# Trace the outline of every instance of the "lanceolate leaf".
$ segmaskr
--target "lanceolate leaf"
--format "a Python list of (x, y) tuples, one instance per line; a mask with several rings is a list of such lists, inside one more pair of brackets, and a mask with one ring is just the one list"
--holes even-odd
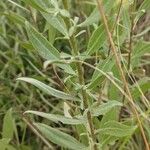
[(31, 42), (35, 48), (43, 58), (51, 60), (55, 60), (59, 59), (59, 51), (50, 44), (44, 36), (36, 31), (31, 25), (27, 24), (26, 28), (27, 26), (27, 29), (28, 35)]
[(9, 144), (10, 140), (11, 139), (4, 138), (2, 139), (0, 139), (0, 149), (3, 150), (16, 150), (13, 146)]
[(0, 44), (8, 48), (9, 48), (9, 46), (4, 38), (0, 35)]
[(150, 51), (150, 42), (146, 42), (140, 41), (136, 43), (134, 48), (133, 49), (132, 57), (131, 61), (132, 67), (137, 66), (139, 62), (141, 55), (142, 57), (145, 53), (149, 53)]
[[(30, 25), (27, 23), (26, 23), (27, 25), (26, 26), (29, 38), (29, 39), (33, 45), (34, 47), (39, 53), (42, 57), (48, 60), (60, 60), (60, 56), (59, 52), (45, 37), (37, 31)], [(71, 67), (67, 64), (58, 64), (56, 65), (63, 69), (64, 69), (66, 73), (67, 71), (67, 73), (75, 75), (75, 73)]]
[(9, 110), (8, 110), (4, 118), (3, 123), (3, 127), (2, 134), (3, 138), (12, 139), (13, 138), (14, 126), (14, 121), (12, 115), (12, 109), (11, 109)]
[(61, 99), (68, 100), (73, 100), (77, 101), (79, 99), (77, 99), (73, 96), (65, 93), (61, 91), (55, 89), (37, 80), (32, 78), (22, 77), (17, 79), (18, 80), (24, 81), (30, 83), (38, 88), (44, 92), (48, 94), (56, 97)]
[[(100, 68), (102, 71), (107, 72), (111, 72), (112, 69), (115, 63), (114, 59), (112, 58), (114, 57), (109, 57), (104, 60), (99, 60), (101, 61), (97, 64), (97, 68)], [(99, 71), (95, 70), (92, 77), (91, 82), (89, 83), (87, 87), (89, 88), (87, 89), (93, 89), (94, 88), (101, 83), (102, 83), (102, 82), (105, 78), (101, 73), (100, 75)]]
[(57, 129), (55, 129), (51, 127), (44, 124), (37, 123), (33, 124), (36, 126), (45, 137), (54, 143), (63, 147), (74, 150), (81, 150), (86, 149), (86, 146), (82, 144), (73, 137), (67, 134), (62, 132)]
[(57, 16), (53, 14), (42, 12), (41, 13), (48, 23), (56, 29), (61, 33), (67, 38), (68, 38), (68, 33), (67, 28), (62, 18), (58, 15)]
[(47, 22), (45, 26), (45, 31), (48, 30), (48, 39), (51, 44), (53, 44), (55, 40), (56, 36), (56, 32), (57, 33), (55, 28), (49, 24)]
[(82, 124), (86, 123), (86, 121), (83, 117), (81, 118), (71, 118), (60, 115), (45, 113), (37, 111), (27, 111), (24, 113), (29, 113), (37, 115), (47, 119), (53, 121), (57, 123), (58, 122), (62, 122), (64, 124), (72, 124), (73, 125)]
[(121, 19), (122, 17), (122, 25), (120, 26), (118, 26), (118, 35), (119, 33), (118, 38), (119, 41), (118, 41), (121, 45), (124, 41), (124, 40), (130, 36), (130, 32), (131, 24), (130, 16), (128, 12), (128, 8), (129, 9), (127, 4), (127, 7), (123, 8), (125, 9), (122, 9)]
[(106, 39), (106, 35), (104, 25), (100, 25), (93, 33), (89, 41), (87, 51), (87, 55), (91, 55), (92, 54), (98, 50), (99, 50), (100, 47), (102, 47)]
[(148, 0), (144, 0), (142, 4), (140, 6), (137, 12), (138, 12), (135, 19), (136, 21), (137, 22), (141, 16), (145, 13), (150, 10), (150, 1)]
[(90, 25), (99, 21), (100, 15), (99, 17), (99, 12), (97, 8), (95, 8), (88, 18), (83, 22), (77, 26), (82, 27), (84, 27)]
[(106, 114), (108, 112), (113, 108), (117, 106), (122, 106), (122, 103), (121, 103), (117, 101), (112, 100), (114, 101), (109, 101), (106, 103), (104, 103), (98, 106), (92, 106), (90, 110), (91, 110), (92, 116), (97, 116)]
[[(140, 87), (138, 88), (135, 82), (135, 85), (132, 86), (132, 95), (134, 98), (135, 99), (136, 99), (141, 96), (141, 93), (142, 92), (144, 93), (150, 89), (150, 78), (146, 77), (144, 78), (139, 81), (138, 82), (138, 86)], [(139, 89), (140, 88), (140, 89), (139, 91)], [(140, 91), (141, 90), (141, 91), (140, 93)]]
[(47, 12), (48, 10), (48, 8), (45, 2), (46, 1), (38, 0), (23, 0), (25, 3), (31, 6), (39, 11), (42, 11)]
[(150, 42), (138, 41), (140, 42), (137, 42), (134, 48), (133, 53), (132, 59), (133, 57), (133, 59), (136, 58), (140, 57), (145, 53), (149, 53), (150, 51)]
[(4, 13), (4, 15), (7, 15), (5, 16), (13, 22), (17, 24), (19, 24), (23, 26), (25, 26), (26, 19), (23, 17), (19, 15), (18, 14), (11, 11), (8, 13)]
[[(89, 17), (85, 19), (86, 20), (77, 26), (82, 27), (83, 27), (91, 25), (98, 22), (100, 20), (100, 16), (98, 8), (96, 7), (92, 12)], [(104, 7), (106, 12), (109, 13), (113, 7), (114, 5), (114, 3), (112, 1), (108, 0), (104, 0), (106, 1), (103, 1)], [(111, 4), (110, 5), (111, 2), (113, 3)]]
[[(98, 64), (97, 63), (97, 67), (104, 71), (105, 72), (110, 72), (115, 63), (114, 59), (111, 55), (110, 57), (108, 57), (104, 60), (100, 60)], [(98, 75), (102, 75), (98, 72), (100, 71), (95, 70), (92, 77), (92, 81), (96, 79)]]
[(139, 10), (139, 11), (142, 10), (149, 11), (150, 9), (150, 1), (148, 0), (144, 0), (142, 4), (140, 5)]
[(97, 130), (96, 133), (98, 132), (100, 134), (104, 134), (113, 136), (118, 137), (120, 137), (131, 136), (134, 132), (137, 127), (138, 126), (128, 126), (122, 123), (115, 121), (108, 121), (110, 122), (106, 122), (103, 127)]
[(34, 8), (41, 12), (41, 13), (48, 23), (58, 30), (61, 33), (66, 37), (68, 38), (68, 33), (67, 28), (62, 18), (58, 15), (59, 13), (63, 15), (68, 15), (66, 10), (60, 9), (59, 10), (58, 3), (57, 4), (56, 0), (53, 1), (49, 0), (44, 1), (42, 0), (24, 0), (25, 2)]

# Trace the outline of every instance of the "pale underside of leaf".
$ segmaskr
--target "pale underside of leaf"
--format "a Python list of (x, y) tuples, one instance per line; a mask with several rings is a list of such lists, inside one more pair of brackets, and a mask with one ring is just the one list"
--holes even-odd
[(38, 88), (44, 92), (55, 97), (66, 100), (72, 100), (77, 101), (78, 99), (74, 97), (74, 96), (63, 92), (55, 89), (37, 80), (32, 78), (25, 77), (22, 77), (17, 79), (18, 80), (24, 81), (30, 83)]
[(122, 106), (122, 103), (121, 103), (117, 101), (112, 100), (110, 101), (106, 102), (108, 103), (104, 103), (98, 106), (94, 106), (90, 108), (92, 115), (93, 116), (97, 116), (106, 114), (108, 112), (113, 108), (117, 106)]
[(109, 121), (105, 123), (102, 128), (98, 129), (96, 132), (96, 133), (109, 135), (117, 137), (120, 137), (131, 136), (134, 132), (137, 127), (138, 126), (128, 126), (122, 123), (114, 121)]
[(29, 113), (37, 115), (52, 121), (57, 122), (55, 123), (62, 122), (64, 124), (69, 124), (73, 125), (82, 124), (86, 123), (86, 121), (83, 117), (81, 118), (71, 118), (56, 114), (42, 113), (44, 112), (34, 111), (29, 111), (31, 110), (27, 111), (24, 113)]
[(44, 124), (37, 123), (33, 124), (36, 126), (45, 137), (54, 143), (63, 147), (68, 148), (74, 150), (81, 150), (86, 149), (86, 146), (82, 144), (73, 137), (65, 133), (64, 133), (57, 129), (55, 129), (51, 127)]

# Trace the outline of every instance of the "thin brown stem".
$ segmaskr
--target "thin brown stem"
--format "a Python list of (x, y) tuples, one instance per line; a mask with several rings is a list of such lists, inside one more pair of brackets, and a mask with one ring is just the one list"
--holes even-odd
[(133, 27), (134, 21), (132, 16), (131, 19), (131, 27), (130, 34), (129, 45), (128, 58), (128, 67), (127, 65), (128, 72), (130, 70), (131, 62), (132, 46), (133, 40)]
[[(114, 24), (111, 31), (112, 35), (113, 35), (117, 24), (119, 20), (120, 15), (122, 6), (123, 4), (123, 0), (121, 0), (117, 14)], [(110, 53), (111, 45), (109, 45), (109, 47), (108, 56)]]
[[(131, 7), (131, 14), (130, 12), (131, 20), (131, 25), (130, 36), (129, 41), (128, 54), (127, 53), (128, 57), (127, 60), (128, 58), (127, 67), (127, 71), (130, 72), (131, 60), (132, 47), (133, 39), (132, 40), (133, 36), (133, 29), (134, 31), (133, 26), (134, 21), (132, 13), (133, 9), (132, 11), (132, 5)], [(123, 107), (121, 107), (119, 118), (120, 121), (123, 111)], [(129, 81), (129, 77), (127, 72), (126, 75), (126, 80)], [(125, 97), (123, 94), (122, 102), (124, 105)], [(126, 93), (126, 89), (124, 86), (124, 90)]]
[(121, 58), (119, 56), (114, 43), (111, 32), (110, 31), (108, 26), (107, 19), (106, 19), (102, 3), (102, 0), (97, 0), (97, 2), (100, 14), (102, 17), (103, 22), (105, 27), (109, 42), (111, 46), (112, 51), (115, 57), (116, 63), (117, 66), (122, 80), (124, 84), (124, 86), (126, 90), (127, 95), (130, 97), (130, 105), (132, 109), (132, 110), (136, 117), (139, 125), (139, 127), (141, 131), (142, 136), (146, 147), (146, 150), (150, 150), (148, 142), (143, 128), (142, 123), (141, 121), (138, 113), (136, 107), (134, 107), (134, 103), (130, 90), (128, 86), (128, 84), (125, 77), (124, 72), (121, 65)]
[(113, 34), (117, 24), (118, 24), (119, 19), (121, 11), (122, 6), (123, 4), (123, 0), (121, 0), (120, 3), (119, 7), (115, 21), (115, 22), (112, 29), (112, 34)]
[(56, 67), (55, 65), (52, 65), (54, 73), (57, 79), (57, 82), (61, 89), (65, 89), (65, 92), (66, 90), (69, 94), (69, 91), (67, 87), (66, 87), (64, 83), (59, 76), (57, 72)]
[(41, 132), (40, 134), (40, 132), (32, 122), (27, 116), (23, 115), (23, 120), (35, 134), (47, 145), (50, 150), (55, 150), (55, 149), (49, 142), (42, 134)]
[(34, 24), (36, 27), (37, 23), (36, 24), (37, 21), (34, 15), (33, 14), (32, 9), (29, 5), (29, 10)]

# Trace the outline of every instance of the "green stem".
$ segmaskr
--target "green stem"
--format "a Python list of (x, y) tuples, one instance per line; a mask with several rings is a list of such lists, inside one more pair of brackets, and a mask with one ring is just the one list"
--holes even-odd
[[(89, 142), (91, 146), (91, 149), (93, 150), (97, 150), (96, 139), (96, 137), (94, 131), (94, 127), (92, 119), (91, 113), (89, 110), (87, 113), (87, 117), (88, 125), (90, 130), (89, 137)], [(84, 87), (85, 83), (84, 78), (84, 70), (82, 66), (82, 63), (80, 62), (76, 62), (76, 66), (78, 74), (78, 78), (80, 85), (82, 85)], [(79, 51), (78, 50), (75, 38), (76, 37), (72, 36), (69, 41), (74, 54), (74, 56), (78, 56)], [(85, 89), (83, 88), (81, 90), (81, 91), (83, 102), (84, 110), (88, 109), (88, 96)]]
[[(78, 74), (78, 76), (79, 84), (83, 86), (81, 90), (82, 97), (83, 101), (84, 110), (88, 109), (88, 96), (85, 89), (83, 88), (85, 84), (84, 77), (84, 68), (82, 67), (82, 63), (80, 62), (76, 62), (76, 67)], [(89, 138), (89, 142), (91, 150), (98, 150), (96, 143), (96, 136), (94, 132), (94, 127), (92, 119), (92, 116), (90, 111), (88, 111), (86, 116), (87, 118), (88, 128), (89, 126), (90, 132), (88, 132)], [(77, 47), (77, 43), (74, 35), (72, 35), (69, 40), (69, 41), (74, 57), (78, 59), (76, 56), (78, 56), (79, 52), (78, 48)], [(65, 9), (67, 10), (69, 9), (68, 5), (67, 0), (62, 0), (63, 4)], [(69, 20), (65, 20), (66, 24), (68, 28), (72, 25), (71, 24)]]

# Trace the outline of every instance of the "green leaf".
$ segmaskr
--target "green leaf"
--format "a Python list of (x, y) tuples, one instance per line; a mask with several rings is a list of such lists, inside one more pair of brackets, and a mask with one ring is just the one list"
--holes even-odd
[(96, 131), (96, 133), (109, 135), (117, 137), (122, 137), (131, 136), (135, 131), (137, 127), (138, 126), (128, 126), (122, 123), (114, 121), (109, 121), (105, 123), (104, 122), (104, 126)]
[(45, 4), (47, 4), (46, 1), (40, 0), (23, 0), (25, 3), (31, 6), (39, 11), (42, 11), (47, 12), (49, 7), (47, 6), (50, 6)]
[(12, 109), (9, 109), (6, 113), (3, 121), (3, 125), (2, 134), (3, 138), (12, 139), (13, 138), (14, 128), (14, 121), (12, 115)]
[(0, 44), (7, 48), (9, 48), (9, 46), (6, 41), (1, 35), (0, 38)]
[[(96, 67), (101, 69), (102, 71), (106, 72), (110, 72), (115, 64), (115, 62), (112, 56), (109, 57), (104, 60), (100, 60)], [(87, 85), (88, 90), (89, 89), (93, 89), (94, 88), (101, 83), (102, 83), (102, 81), (106, 78), (101, 74), (98, 72), (100, 71), (95, 70), (92, 76), (91, 82)]]
[(61, 33), (67, 38), (69, 38), (69, 37), (66, 25), (65, 25), (64, 21), (61, 17), (61, 16), (48, 13), (42, 12), (41, 13), (48, 23), (56, 29)]
[(86, 146), (82, 144), (73, 137), (67, 134), (62, 132), (57, 129), (55, 129), (51, 127), (44, 124), (38, 123), (34, 123), (34, 124), (40, 131), (44, 136), (54, 143), (63, 147), (75, 150), (79, 149), (80, 150), (85, 149), (86, 147)]
[(128, 6), (124, 8), (122, 12), (122, 18), (123, 26), (125, 30), (124, 31), (124, 35), (125, 33), (127, 37), (126, 38), (130, 36), (131, 23), (129, 11), (129, 6)]
[(24, 81), (30, 83), (38, 88), (44, 92), (48, 94), (56, 97), (61, 99), (68, 100), (72, 100), (76, 101), (79, 100), (72, 95), (68, 94), (67, 94), (61, 91), (55, 89), (37, 80), (32, 78), (22, 77), (17, 79), (18, 80)]
[(122, 106), (122, 103), (121, 103), (117, 101), (112, 100), (110, 101), (106, 102), (108, 103), (104, 103), (98, 106), (96, 105), (97, 106), (92, 106), (90, 109), (93, 117), (94, 116), (104, 115), (108, 112), (113, 108), (117, 106)]
[(118, 34), (117, 32), (118, 43), (120, 43), (120, 45), (123, 44), (126, 39), (130, 37), (131, 22), (129, 12), (128, 13), (129, 8), (129, 4), (127, 3), (125, 7), (123, 8), (121, 12), (120, 19), (122, 20), (122, 24), (118, 25), (117, 28), (118, 32), (117, 30)]
[(83, 27), (91, 25), (94, 23), (98, 22), (100, 17), (99, 12), (97, 8), (95, 8), (88, 18), (83, 22), (77, 26), (82, 27)]
[[(121, 109), (116, 109), (116, 107), (113, 108), (103, 116), (99, 124), (99, 128), (101, 129), (101, 128), (105, 127), (105, 123), (111, 121), (117, 121), (118, 119), (118, 118), (120, 111), (119, 110)], [(99, 134), (99, 137), (102, 145), (104, 146), (113, 142), (117, 140), (115, 139), (119, 139), (118, 138), (110, 135), (103, 134)]]
[(20, 25), (25, 26), (26, 19), (23, 17), (19, 15), (18, 14), (11, 11), (8, 13), (7, 12), (3, 14), (5, 15), (5, 16), (14, 23), (16, 23)]
[(31, 145), (27, 145), (29, 146), (21, 144), (20, 145), (20, 150), (32, 150), (31, 146), (32, 147), (34, 146)]
[(133, 54), (132, 58), (134, 59), (135, 58), (141, 57), (143, 54), (147, 52), (147, 53), (150, 52), (150, 42), (140, 41), (138, 41), (134, 47)]
[(7, 147), (10, 140), (8, 139), (2, 138), (4, 139), (0, 139), (0, 146), (1, 150), (6, 150)]
[(17, 150), (11, 145), (7, 145), (5, 150)]
[[(68, 11), (61, 9), (59, 9), (58, 4), (58, 2), (57, 1), (49, 0), (25, 0), (26, 3), (30, 5), (34, 8), (41, 12), (41, 13), (48, 23), (51, 25), (61, 33), (67, 38), (69, 38), (68, 35), (68, 33), (66, 25), (64, 22), (64, 21), (58, 13), (59, 13), (63, 16), (68, 17), (69, 15)], [(53, 8), (54, 7), (56, 8)]]
[(142, 4), (140, 5), (139, 10), (143, 10), (144, 8), (145, 11), (149, 11), (150, 9), (150, 1), (148, 0), (144, 0)]
[(144, 0), (137, 11), (138, 12), (135, 19), (136, 23), (138, 21), (140, 17), (148, 11), (150, 10), (150, 1), (148, 0)]
[[(147, 92), (150, 88), (150, 78), (146, 77), (138, 81), (138, 85), (140, 88), (140, 89), (143, 93)], [(141, 95), (141, 91), (140, 93), (139, 89), (136, 84), (134, 85), (132, 85), (132, 92), (131, 92), (134, 99), (136, 99), (140, 97)]]
[(99, 26), (93, 33), (90, 39), (88, 45), (87, 50), (86, 54), (87, 52), (87, 55), (90, 55), (94, 53), (98, 50), (99, 50), (100, 47), (102, 47), (106, 39), (106, 35), (104, 25), (103, 24)]
[[(28, 33), (29, 39), (31, 42), (33, 46), (38, 52), (42, 57), (48, 60), (53, 60), (57, 61), (58, 59), (58, 62), (61, 58), (60, 59), (60, 54), (58, 50), (41, 34), (37, 31), (28, 23), (25, 24), (27, 24), (26, 27)], [(75, 75), (75, 73), (73, 69), (67, 64), (57, 64), (57, 66), (65, 70), (65, 72), (69, 73), (70, 74)]]
[(60, 53), (59, 55), (59, 51), (55, 48), (54, 48), (52, 44), (50, 44), (44, 36), (35, 30), (32, 26), (27, 23), (27, 25), (26, 26), (29, 38), (34, 47), (39, 53), (43, 58), (50, 60), (55, 60), (59, 59)]
[(59, 9), (60, 13), (63, 17), (67, 17), (70, 18), (70, 15), (68, 11), (64, 9), (60, 9), (60, 11)]
[(9, 144), (10, 140), (11, 139), (4, 138), (2, 139), (0, 139), (0, 150), (16, 150), (13, 146)]
[(139, 64), (139, 61), (141, 57), (142, 56), (146, 53), (149, 53), (150, 51), (150, 42), (140, 41), (138, 41), (135, 45), (133, 49), (132, 57), (131, 62), (132, 66), (135, 67)]
[(64, 124), (69, 124), (73, 125), (82, 124), (86, 123), (86, 121), (83, 117), (81, 118), (71, 118), (60, 115), (56, 114), (58, 115), (55, 114), (45, 113), (37, 111), (29, 111), (31, 110), (27, 111), (24, 113), (29, 113), (37, 115), (52, 121), (57, 122), (55, 123), (62, 122)]
[(57, 0), (23, 0), (25, 3), (31, 6), (37, 10), (39, 11), (46, 12), (50, 13), (52, 9), (53, 10), (55, 11), (55, 9), (58, 10), (59, 9), (59, 5)]
[[(86, 21), (83, 21), (80, 25), (79, 23), (78, 27), (85, 27), (93, 24), (98, 22), (101, 18), (99, 11), (97, 7), (95, 7), (91, 14), (89, 14), (91, 15), (84, 20)], [(107, 0), (103, 1), (104, 8), (106, 13), (108, 14), (112, 9), (114, 6), (114, 2), (113, 2), (110, 0)]]
[(48, 31), (48, 38), (49, 42), (53, 45), (55, 41), (57, 31), (56, 30), (54, 27), (47, 23), (46, 23), (44, 31), (44, 33), (47, 29)]

